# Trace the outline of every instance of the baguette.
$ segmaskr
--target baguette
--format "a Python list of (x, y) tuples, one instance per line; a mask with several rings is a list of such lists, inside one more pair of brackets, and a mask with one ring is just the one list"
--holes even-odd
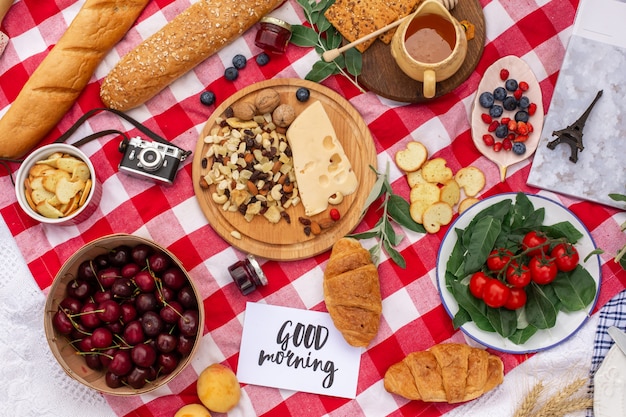
[(167, 86), (223, 47), (231, 42), (260, 20), (260, 18), (280, 4), (284, 0), (224, 0), (217, 2), (209, 0), (198, 0), (168, 23), (160, 30), (145, 40), (121, 59), (105, 78), (101, 86), (100, 95), (102, 100), (107, 107), (123, 111), (139, 106), (153, 97)]
[(6, 113), (0, 120), (0, 157), (9, 158), (19, 158), (40, 142), (58, 123), (72, 106), (91, 78), (100, 62), (118, 41), (122, 39), (146, 5), (149, 0), (87, 0), (66, 31), (32, 74)]

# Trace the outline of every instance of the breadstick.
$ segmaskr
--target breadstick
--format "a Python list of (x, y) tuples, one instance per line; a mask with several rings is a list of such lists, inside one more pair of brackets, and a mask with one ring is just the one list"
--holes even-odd
[(264, 15), (280, 4), (283, 0), (224, 0), (218, 1), (198, 0), (156, 33), (144, 41), (121, 59), (105, 78), (101, 86), (100, 95), (105, 105), (114, 109), (125, 111), (145, 103), (167, 86), (239, 36), (257, 22)]
[(72, 106), (91, 78), (96, 68), (107, 53), (126, 33), (135, 21), (149, 0), (87, 0), (66, 31), (30, 77), (6, 113), (0, 120), (0, 157), (9, 158), (19, 158), (41, 141), (58, 123)]

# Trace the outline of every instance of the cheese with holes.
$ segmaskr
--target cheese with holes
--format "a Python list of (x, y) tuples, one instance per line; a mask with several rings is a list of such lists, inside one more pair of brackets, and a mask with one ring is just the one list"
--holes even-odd
[(330, 197), (338, 193), (346, 196), (355, 192), (358, 187), (358, 180), (340, 142), (337, 137), (331, 121), (321, 102), (317, 101), (306, 108), (294, 121), (287, 130), (286, 135), (291, 148), (295, 174), (301, 200), (305, 209), (305, 214), (311, 216), (322, 212), (327, 209)]

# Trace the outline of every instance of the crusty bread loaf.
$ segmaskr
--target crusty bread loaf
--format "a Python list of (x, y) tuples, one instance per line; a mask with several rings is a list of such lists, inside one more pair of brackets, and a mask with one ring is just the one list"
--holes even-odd
[(478, 397), (502, 383), (504, 375), (503, 370), (503, 364), (500, 358), (481, 349), (471, 347), (465, 344), (449, 343), (445, 343), (432, 346), (429, 350), (410, 353), (401, 361), (391, 366), (387, 371), (384, 377), (384, 386), (387, 391), (404, 397), (411, 400), (421, 400), (427, 402), (440, 402), (457, 403), (471, 400)]
[(175, 80), (183, 75), (210, 56), (235, 39), (257, 22), (266, 14), (284, 0), (224, 0), (220, 1), (198, 0), (157, 32), (144, 41), (123, 57), (104, 79), (100, 94), (106, 106), (123, 111), (136, 107), (146, 102)]
[(96, 68), (107, 53), (127, 32), (148, 2), (148, 0), (87, 0), (66, 31), (30, 77), (9, 109), (0, 121), (0, 157), (17, 158), (22, 156), (35, 146), (53, 129), (74, 103), (91, 78)]
[(357, 347), (367, 347), (377, 334), (382, 312), (382, 303), (379, 279), (377, 268), (372, 262), (369, 251), (363, 247), (358, 240), (344, 237), (338, 240), (334, 245), (324, 273), (323, 287), (325, 303), (330, 316), (335, 326), (342, 334), (345, 340), (351, 345)]

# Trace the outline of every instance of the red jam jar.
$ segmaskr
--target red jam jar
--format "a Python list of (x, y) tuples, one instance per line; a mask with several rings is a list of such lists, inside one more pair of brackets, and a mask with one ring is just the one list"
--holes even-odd
[(266, 16), (260, 19), (260, 28), (257, 32), (255, 40), (255, 45), (267, 52), (281, 54), (285, 52), (288, 43), (291, 37), (292, 31), (290, 24), (280, 19), (270, 16)]
[(233, 280), (243, 295), (246, 295), (252, 292), (259, 286), (265, 286), (268, 282), (266, 277), (258, 262), (253, 255), (248, 254), (244, 260), (240, 260), (227, 268)]

